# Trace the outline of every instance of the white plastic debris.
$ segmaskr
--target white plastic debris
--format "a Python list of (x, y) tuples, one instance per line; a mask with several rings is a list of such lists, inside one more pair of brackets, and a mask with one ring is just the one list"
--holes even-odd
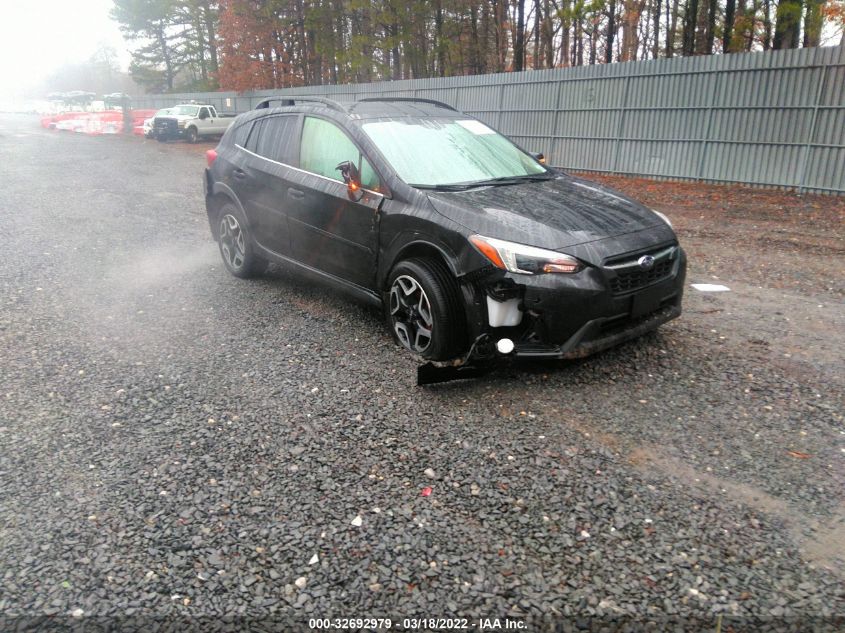
[(731, 290), (727, 286), (716, 284), (699, 283), (697, 284), (695, 283), (690, 286), (698, 291), (705, 292), (726, 292)]
[(358, 515), (351, 521), (351, 525), (356, 526), (354, 527), (359, 527), (362, 525), (363, 521), (362, 516)]
[(309, 565), (313, 565), (318, 563), (319, 561), (319, 557), (317, 553), (315, 553), (311, 558), (308, 563)]

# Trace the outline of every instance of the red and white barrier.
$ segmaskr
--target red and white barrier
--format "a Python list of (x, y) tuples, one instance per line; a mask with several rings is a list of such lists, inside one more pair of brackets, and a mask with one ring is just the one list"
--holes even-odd
[[(70, 131), (92, 135), (113, 134), (122, 133), (124, 124), (123, 117), (123, 112), (115, 110), (110, 110), (99, 112), (70, 112), (44, 117), (40, 120), (43, 128)], [(144, 120), (153, 116), (157, 110), (131, 110), (133, 134), (143, 135), (143, 124)]]

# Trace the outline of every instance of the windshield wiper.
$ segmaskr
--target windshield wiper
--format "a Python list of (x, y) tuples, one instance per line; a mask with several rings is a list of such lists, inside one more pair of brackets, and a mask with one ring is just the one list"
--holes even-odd
[(542, 173), (540, 174), (531, 174), (499, 177), (481, 181), (474, 182), (473, 186), (494, 185), (500, 185), (519, 184), (525, 182), (543, 181), (553, 179), (557, 177), (555, 174), (549, 173)]
[(517, 184), (528, 182), (549, 180), (557, 177), (557, 175), (552, 173), (542, 173), (540, 174), (532, 174), (512, 176), (507, 176), (463, 183), (443, 184), (410, 184), (410, 186), (421, 189), (440, 191), (464, 191), (469, 189), (478, 187)]
[(464, 191), (472, 187), (477, 186), (475, 183), (445, 184), (435, 184), (431, 185), (425, 184), (413, 184), (409, 183), (409, 186), (419, 189), (439, 191)]

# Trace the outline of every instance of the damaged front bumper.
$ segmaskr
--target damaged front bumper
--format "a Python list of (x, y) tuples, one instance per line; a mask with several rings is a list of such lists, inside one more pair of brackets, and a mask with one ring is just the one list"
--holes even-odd
[[(470, 283), (472, 300), (468, 302), (468, 320), (473, 326), (473, 360), (506, 356), (521, 358), (582, 358), (638, 337), (681, 315), (687, 256), (678, 244), (669, 244), (654, 250), (661, 255), (654, 272), (637, 269), (627, 263), (588, 267), (576, 274), (515, 275), (501, 273)], [(496, 346), (504, 338), (514, 344)], [(635, 262), (640, 254), (636, 252), (627, 259)]]

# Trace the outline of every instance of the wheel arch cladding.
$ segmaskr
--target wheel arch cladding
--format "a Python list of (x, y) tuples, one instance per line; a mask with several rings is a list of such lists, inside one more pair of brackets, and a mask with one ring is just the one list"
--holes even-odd
[(391, 249), (388, 253), (385, 264), (379, 274), (379, 286), (386, 292), (385, 286), (392, 271), (398, 263), (405, 260), (417, 258), (426, 259), (432, 259), (443, 264), (451, 275), (457, 278), (459, 274), (456, 265), (456, 258), (444, 248), (428, 241), (419, 239), (404, 244), (396, 249)]
[(213, 238), (216, 240), (219, 238), (219, 231), (218, 222), (223, 206), (228, 203), (235, 205), (247, 222), (247, 228), (250, 228), (248, 218), (241, 204), (232, 190), (223, 183), (218, 182), (213, 185), (206, 205), (209, 223)]
[(228, 186), (220, 182), (216, 182), (213, 187), (211, 199), (216, 202), (215, 208), (215, 212), (219, 214), (220, 210), (225, 203), (229, 202), (235, 205), (248, 221), (249, 219), (245, 212), (243, 207), (236, 195)]

